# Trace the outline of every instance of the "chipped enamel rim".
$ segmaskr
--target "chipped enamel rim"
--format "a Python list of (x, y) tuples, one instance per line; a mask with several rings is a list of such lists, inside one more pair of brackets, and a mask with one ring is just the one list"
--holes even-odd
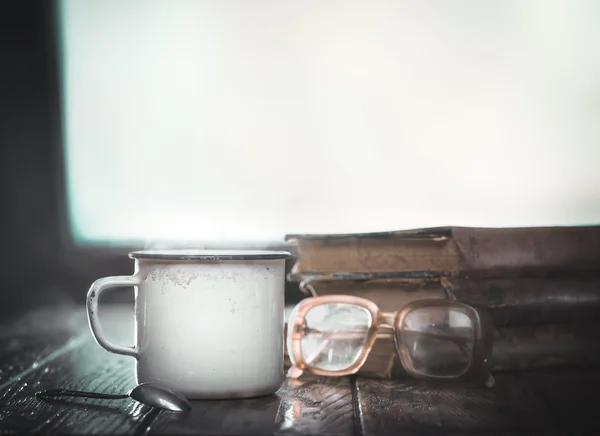
[(150, 250), (134, 251), (128, 254), (131, 259), (151, 259), (174, 260), (204, 260), (208, 261), (229, 260), (286, 259), (291, 258), (291, 253), (284, 251), (246, 250), (209, 250), (187, 249), (170, 249), (166, 250)]

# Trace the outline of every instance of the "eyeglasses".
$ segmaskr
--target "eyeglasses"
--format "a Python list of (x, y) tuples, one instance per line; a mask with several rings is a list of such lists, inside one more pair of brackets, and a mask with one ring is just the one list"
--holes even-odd
[(287, 348), (292, 366), (288, 372), (288, 378), (298, 378), (305, 372), (327, 376), (342, 376), (356, 373), (363, 365), (378, 336), (393, 335), (396, 348), (402, 366), (409, 375), (420, 378), (437, 379), (462, 379), (480, 377), (488, 387), (493, 386), (494, 380), (485, 366), (492, 349), (492, 325), (488, 314), (465, 304), (449, 300), (439, 299), (418, 300), (411, 302), (396, 312), (382, 312), (376, 304), (363, 298), (345, 295), (328, 295), (304, 299), (291, 312), (288, 325)]

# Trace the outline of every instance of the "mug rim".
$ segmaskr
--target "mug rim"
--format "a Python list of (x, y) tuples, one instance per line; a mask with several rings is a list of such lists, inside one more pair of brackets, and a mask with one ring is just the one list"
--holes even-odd
[(131, 259), (151, 259), (174, 260), (204, 260), (208, 261), (229, 260), (248, 260), (287, 259), (291, 258), (291, 253), (284, 251), (254, 250), (214, 250), (192, 249), (160, 249), (156, 250), (145, 250), (133, 251), (128, 254)]

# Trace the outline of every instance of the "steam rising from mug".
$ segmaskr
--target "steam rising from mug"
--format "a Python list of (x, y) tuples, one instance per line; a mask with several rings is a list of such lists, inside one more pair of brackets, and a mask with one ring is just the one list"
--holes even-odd
[(224, 238), (207, 240), (187, 239), (186, 238), (169, 240), (163, 239), (146, 239), (142, 246), (144, 250), (161, 250), (177, 248), (178, 249), (218, 250), (229, 250), (233, 249), (242, 250), (267, 250), (282, 245), (282, 241), (270, 241), (246, 239), (240, 240), (241, 239)]

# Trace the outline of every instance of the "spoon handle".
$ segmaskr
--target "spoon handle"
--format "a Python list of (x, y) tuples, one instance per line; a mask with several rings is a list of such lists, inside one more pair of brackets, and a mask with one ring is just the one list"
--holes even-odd
[(91, 392), (79, 391), (63, 389), (49, 389), (36, 392), (36, 397), (43, 399), (61, 397), (66, 396), (73, 397), (95, 398), (100, 399), (124, 399), (130, 396), (127, 394), (106, 394)]

